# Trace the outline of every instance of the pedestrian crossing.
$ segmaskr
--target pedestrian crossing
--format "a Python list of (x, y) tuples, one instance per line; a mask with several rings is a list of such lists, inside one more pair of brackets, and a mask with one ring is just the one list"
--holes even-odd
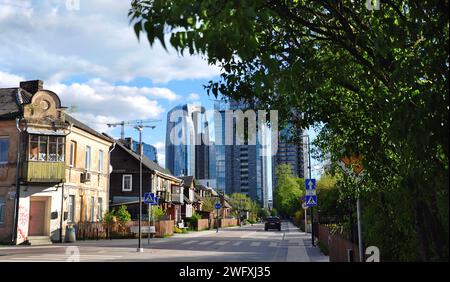
[(206, 241), (190, 240), (191, 241), (186, 241), (181, 243), (180, 245), (183, 246), (187, 247), (198, 246), (218, 246), (241, 247), (263, 247), (276, 248), (282, 246), (283, 246), (282, 241), (280, 240), (276, 242), (270, 241), (271, 240), (265, 241), (244, 240), (234, 241), (227, 240), (223, 241), (222, 240), (218, 241), (209, 241), (211, 240)]
[(70, 254), (72, 255), (64, 254), (36, 254), (32, 255), (17, 257), (10, 257), (6, 260), (0, 260), (0, 262), (72, 262), (95, 261), (105, 261), (118, 260), (122, 258), (122, 255), (113, 255), (91, 254), (82, 254), (76, 255)]

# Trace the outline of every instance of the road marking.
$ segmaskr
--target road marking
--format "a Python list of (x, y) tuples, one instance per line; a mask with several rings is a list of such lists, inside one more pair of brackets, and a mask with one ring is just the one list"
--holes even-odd
[(277, 243), (275, 242), (271, 242), (269, 245), (269, 247), (277, 247)]
[[(19, 257), (10, 258), (7, 260), (12, 261), (24, 261), (22, 262), (31, 261), (72, 261), (73, 259), (70, 255), (62, 254), (44, 254), (40, 255), (33, 255), (31, 256)], [(91, 254), (93, 255), (87, 254), (80, 254), (79, 257), (78, 257), (80, 261), (89, 260), (99, 260), (101, 261), (117, 259), (121, 258), (124, 256), (110, 255), (101, 255)]]
[(181, 244), (182, 245), (187, 245), (192, 244), (200, 241), (188, 241)]
[(231, 241), (221, 241), (219, 242), (218, 242), (215, 244), (213, 245), (225, 245), (229, 243)]
[(242, 244), (242, 241), (238, 241), (234, 243), (233, 242), (232, 246), (238, 246)]
[(261, 242), (252, 242), (250, 245), (250, 246), (255, 247), (257, 247), (261, 245)]
[(212, 243), (215, 241), (202, 241), (204, 242), (200, 242), (199, 245), (207, 245)]

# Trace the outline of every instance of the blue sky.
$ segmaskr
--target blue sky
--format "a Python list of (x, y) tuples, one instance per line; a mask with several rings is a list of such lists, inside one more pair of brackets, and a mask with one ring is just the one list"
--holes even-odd
[[(212, 109), (214, 97), (208, 96), (203, 87), (208, 81), (217, 79), (220, 72), (218, 67), (208, 65), (204, 59), (197, 56), (180, 56), (173, 50), (166, 51), (158, 43), (151, 48), (145, 40), (139, 42), (129, 24), (127, 16), (130, 1), (115, 1), (113, 6), (109, 0), (79, 0), (79, 6), (65, 5), (78, 0), (41, 0), (37, 1), (25, 0), (0, 0), (0, 87), (17, 87), (20, 81), (39, 79), (44, 80), (44, 87), (57, 93), (60, 97), (64, 106), (75, 107), (74, 116), (97, 130), (119, 137), (120, 128), (107, 128), (106, 123), (143, 119), (157, 119), (156, 128), (144, 130), (143, 141), (157, 146), (160, 162), (164, 164), (164, 148), (167, 111), (180, 103), (201, 103), (206, 109)], [(126, 127), (126, 135), (137, 138), (136, 131), (131, 127)]]

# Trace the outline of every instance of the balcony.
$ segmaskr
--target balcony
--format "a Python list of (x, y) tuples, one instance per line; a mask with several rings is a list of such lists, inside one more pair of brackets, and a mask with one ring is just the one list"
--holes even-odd
[(51, 183), (57, 183), (65, 181), (65, 166), (66, 166), (65, 162), (44, 162), (32, 161), (28, 161), (24, 163), (23, 170), (23, 179), (28, 182)]

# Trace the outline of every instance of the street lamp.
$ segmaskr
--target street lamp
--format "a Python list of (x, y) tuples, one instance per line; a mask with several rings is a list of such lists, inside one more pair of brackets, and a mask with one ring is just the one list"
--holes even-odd
[(153, 129), (156, 127), (154, 126), (150, 126), (138, 125), (134, 127), (139, 133), (139, 150), (140, 170), (140, 175), (139, 196), (139, 209), (138, 224), (139, 222), (138, 231), (139, 234), (138, 239), (138, 245), (137, 252), (143, 252), (143, 249), (141, 245), (142, 232), (141, 228), (142, 206), (142, 160), (143, 156), (142, 139), (142, 132), (144, 127), (147, 127)]
[[(305, 134), (307, 135), (301, 135), (300, 138), (307, 137), (308, 155), (308, 161), (309, 179), (313, 178), (312, 177), (311, 160), (311, 146), (309, 134)], [(315, 245), (314, 240), (314, 235), (313, 220), (314, 216), (313, 207), (311, 207), (311, 234), (312, 246), (314, 246)], [(307, 209), (305, 209), (305, 216), (307, 212)], [(306, 234), (306, 230), (305, 228), (305, 232)]]

